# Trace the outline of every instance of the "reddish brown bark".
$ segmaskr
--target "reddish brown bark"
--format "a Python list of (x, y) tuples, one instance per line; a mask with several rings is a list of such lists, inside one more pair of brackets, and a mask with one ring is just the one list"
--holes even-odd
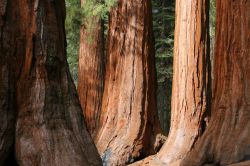
[(209, 47), (208, 8), (209, 4), (209, 0), (194, 0), (190, 1), (182, 0), (176, 0), (176, 19), (175, 36), (173, 86), (172, 92), (171, 119), (171, 123), (170, 132), (165, 144), (163, 146), (158, 154), (154, 157), (152, 156), (140, 162), (133, 164), (136, 165), (168, 165), (177, 164), (192, 148), (201, 135), (203, 133), (206, 113), (209, 109), (210, 85), (210, 70)]
[[(20, 166), (39, 165), (102, 165), (97, 151), (84, 125), (83, 120), (82, 113), (73, 82), (70, 76), (65, 54), (65, 34), (64, 30), (65, 8), (64, 0), (58, 0), (54, 1), (46, 0), (41, 1), (37, 0), (32, 1), (28, 0), (9, 0), (0, 2), (7, 2), (5, 21), (10, 24), (2, 24), (6, 33), (2, 36), (8, 40), (0, 43), (9, 44), (8, 46), (0, 45), (6, 49), (6, 54), (1, 52), (1, 56), (6, 57), (8, 61), (13, 60), (11, 65), (13, 66), (17, 82), (15, 82), (16, 91), (15, 102), (11, 103), (17, 107), (17, 117), (15, 139), (16, 158)], [(2, 77), (6, 80), (8, 75), (8, 67), (1, 68), (1, 74), (4, 73)], [(17, 30), (7, 29), (8, 26), (15, 26)], [(0, 86), (5, 88), (6, 81), (4, 86)]]
[(228, 165), (230, 166), (249, 166), (250, 165), (250, 161), (246, 161), (242, 162), (233, 164)]
[(141, 1), (137, 0), (119, 0), (117, 6), (111, 11), (110, 16), (108, 39), (107, 62), (105, 79), (105, 83), (100, 124), (100, 128), (97, 135), (96, 142), (97, 147), (102, 157), (104, 164), (111, 165), (124, 165), (132, 162), (150, 153), (154, 153), (158, 148), (153, 145), (157, 142), (155, 136), (161, 132), (157, 114), (155, 87), (156, 83), (155, 73), (154, 50), (152, 25), (151, 6), (150, 0)]
[(209, 45), (208, 12), (209, 0), (192, 0), (194, 1), (177, 0), (176, 5), (176, 23), (175, 38), (174, 61), (174, 76), (173, 80), (171, 124), (170, 132), (167, 140), (163, 147), (159, 153), (158, 156), (165, 165), (176, 161), (184, 157), (186, 154), (193, 146), (202, 133), (203, 129), (205, 113), (209, 108), (210, 80), (209, 71), (210, 73)]
[(183, 166), (199, 166), (208, 163), (212, 165), (228, 165), (248, 160), (249, 164), (250, 156), (250, 91), (250, 31), (250, 1), (240, 0), (236, 1), (226, 0), (217, 0), (217, 14), (216, 37), (215, 62), (214, 69), (214, 82), (212, 106), (212, 116), (208, 127), (200, 140), (195, 147), (182, 163)]
[[(93, 17), (93, 18), (89, 17), (81, 29), (80, 36), (79, 62), (78, 77), (78, 92), (81, 105), (83, 109), (83, 112), (87, 127), (88, 130), (91, 134), (94, 139), (98, 125), (100, 116), (102, 99), (103, 94), (104, 72), (104, 46), (103, 29), (103, 25), (101, 20)], [(81, 0), (81, 6), (84, 6), (84, 0)]]

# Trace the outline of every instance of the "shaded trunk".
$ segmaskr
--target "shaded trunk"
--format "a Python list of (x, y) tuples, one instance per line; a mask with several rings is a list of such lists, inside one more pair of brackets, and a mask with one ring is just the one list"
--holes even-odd
[(192, 148), (203, 132), (205, 123), (204, 118), (209, 110), (210, 88), (210, 70), (209, 47), (209, 30), (208, 26), (209, 21), (208, 17), (209, 5), (209, 0), (192, 0), (194, 1), (177, 0), (176, 5), (176, 22), (175, 37), (174, 60), (174, 71), (172, 93), (171, 123), (170, 132), (167, 140), (163, 147), (159, 153), (158, 156), (164, 164), (169, 164), (183, 158)]
[[(212, 106), (212, 116), (209, 125), (204, 134), (195, 147), (182, 163), (183, 166), (199, 166), (208, 163), (212, 165), (228, 165), (232, 164), (239, 165), (249, 165), (250, 155), (250, 90), (250, 40), (250, 1), (242, 0), (235, 1), (227, 0), (217, 0), (217, 11), (216, 40), (214, 74), (214, 82)], [(248, 160), (249, 161), (244, 163), (235, 164), (236, 163)]]
[(14, 101), (15, 101), (14, 95), (15, 93), (15, 83), (16, 79), (15, 70), (15, 65), (17, 60), (17, 56), (21, 51), (21, 44), (22, 40), (15, 35), (19, 33), (18, 24), (20, 23), (18, 18), (18, 12), (16, 8), (14, 8), (15, 2), (11, 1), (3, 0), (0, 3), (0, 165), (2, 165), (10, 153), (13, 146), (14, 146), (15, 126), (15, 115), (16, 113)]
[[(13, 73), (11, 65), (11, 61), (8, 60), (12, 59), (8, 57), (9, 55), (13, 53), (2, 53), (0, 50), (0, 60), (1, 58), (0, 67), (0, 119), (0, 165), (2, 165), (5, 160), (8, 156), (11, 150), (11, 148), (14, 144), (15, 128), (15, 111), (13, 102), (14, 100), (14, 80)], [(0, 42), (2, 46), (2, 42), (0, 41)], [(0, 49), (4, 48), (0, 46), (1, 47)]]
[[(4, 47), (7, 54), (1, 53), (1, 56), (5, 57), (9, 60), (13, 60), (11, 65), (13, 66), (17, 82), (13, 82), (16, 89), (15, 101), (10, 104), (16, 106), (17, 110), (17, 116), (15, 142), (16, 157), (19, 165), (54, 165), (101, 165), (101, 161), (99, 157), (95, 146), (84, 125), (80, 106), (74, 85), (70, 76), (65, 53), (65, 34), (64, 30), (65, 8), (64, 0), (51, 1), (47, 0), (40, 1), (20, 0), (6, 0), (7, 4), (5, 20), (10, 23), (9, 26), (14, 26), (19, 30), (7, 31), (3, 36), (8, 41), (12, 41), (9, 46)], [(7, 81), (9, 67), (5, 67), (0, 71), (5, 74), (1, 77), (6, 79), (3, 83), (7, 88), (11, 90), (12, 84), (7, 85)], [(13, 93), (5, 93), (10, 95)], [(7, 38), (10, 34), (10, 39)]]
[(97, 147), (102, 157), (104, 164), (111, 165), (124, 165), (132, 162), (148, 154), (157, 151), (156, 135), (161, 132), (157, 114), (155, 87), (156, 83), (155, 73), (154, 46), (152, 26), (151, 4), (149, 0), (142, 1), (136, 0), (119, 0), (117, 6), (113, 8), (110, 15), (108, 39), (107, 62), (105, 80), (105, 84), (100, 122), (100, 128), (97, 135), (96, 140)]
[[(78, 76), (78, 92), (81, 105), (83, 109), (83, 112), (87, 127), (88, 130), (91, 134), (94, 139), (98, 125), (100, 116), (102, 99), (103, 92), (104, 74), (104, 42), (103, 25), (101, 20), (94, 17), (92, 18), (87, 18), (87, 24), (86, 21), (84, 25), (81, 29), (80, 36), (79, 63)], [(81, 0), (81, 6), (84, 6), (84, 0)]]

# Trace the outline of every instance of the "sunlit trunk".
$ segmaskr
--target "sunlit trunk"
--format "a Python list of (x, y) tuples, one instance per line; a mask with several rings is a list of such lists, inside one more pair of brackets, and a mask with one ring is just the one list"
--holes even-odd
[(209, 116), (211, 91), (210, 84), (210, 69), (209, 46), (209, 21), (208, 17), (209, 7), (208, 9), (209, 4), (208, 0), (176, 0), (176, 14), (175, 37), (173, 76), (171, 114), (171, 121), (170, 132), (166, 141), (160, 151), (156, 156), (152, 156), (140, 162), (133, 164), (136, 165), (170, 165), (178, 163), (193, 147), (204, 131), (206, 126), (205, 121), (208, 114)]
[(124, 165), (133, 162), (146, 155), (151, 154), (156, 152), (162, 143), (161, 132), (157, 114), (156, 98), (155, 89), (156, 85), (154, 51), (154, 44), (152, 26), (151, 1), (147, 0), (143, 1), (137, 0), (119, 0), (117, 5), (110, 13), (108, 40), (107, 61), (105, 80), (105, 84), (102, 107), (100, 126), (96, 139), (96, 145), (102, 157), (104, 164), (111, 165)]
[[(212, 165), (225, 165), (236, 164), (234, 166), (249, 165), (250, 147), (250, 82), (250, 22), (250, 1), (242, 0), (235, 1), (227, 0), (217, 0), (217, 18), (215, 51), (214, 78), (214, 82), (212, 106), (212, 115), (208, 127), (200, 140), (195, 147), (182, 163), (183, 166), (197, 166), (208, 163)], [(244, 161), (249, 160), (244, 165), (244, 163)]]

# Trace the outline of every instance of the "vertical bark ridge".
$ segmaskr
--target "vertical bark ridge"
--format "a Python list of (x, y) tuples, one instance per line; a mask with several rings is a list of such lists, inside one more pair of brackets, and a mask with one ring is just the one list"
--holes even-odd
[(167, 140), (160, 152), (156, 156), (165, 164), (169, 164), (182, 159), (192, 148), (203, 132), (202, 128), (207, 111), (209, 111), (209, 105), (208, 96), (210, 96), (210, 69), (209, 50), (208, 7), (209, 5), (207, 0), (197, 1), (190, 1), (178, 0), (176, 3), (176, 12), (177, 14), (175, 36), (174, 61), (174, 73), (172, 95), (172, 102), (171, 125), (170, 132)]
[[(20, 20), (9, 25), (18, 26), (18, 31), (14, 31), (13, 36), (17, 36), (17, 45), (13, 62), (17, 81), (14, 86), (16, 87), (15, 98), (16, 102), (10, 104), (16, 104), (17, 111), (16, 134), (15, 145), (17, 161), (19, 165), (92, 165), (102, 165), (97, 151), (84, 125), (79, 103), (74, 85), (70, 76), (65, 54), (65, 34), (64, 30), (65, 8), (64, 0), (52, 1), (46, 0), (42, 1), (36, 0), (32, 1), (26, 0), (21, 1), (9, 1), (6, 3), (12, 7), (7, 9), (13, 13), (12, 18)], [(12, 46), (7, 48), (11, 53)]]
[[(101, 109), (102, 98), (103, 94), (104, 74), (104, 63), (105, 65), (104, 49), (103, 22), (99, 19), (94, 17), (92, 18), (88, 18), (84, 25), (81, 29), (80, 38), (79, 60), (78, 79), (78, 92), (81, 105), (83, 109), (83, 112), (85, 119), (87, 127), (93, 138), (95, 137), (99, 122)], [(81, 6), (84, 6), (85, 0), (81, 0)]]
[[(98, 128), (99, 118), (101, 110), (102, 97), (103, 93), (104, 71), (104, 63), (103, 28), (102, 21), (100, 20), (95, 21), (91, 20), (92, 24), (87, 24), (81, 29), (80, 44), (79, 56), (78, 83), (78, 89), (79, 97), (83, 111), (87, 127), (93, 138), (95, 137), (96, 131)], [(84, 2), (83, 3), (84, 6)]]
[(100, 125), (96, 139), (97, 148), (102, 156), (104, 163), (110, 165), (124, 165), (132, 162), (148, 154), (154, 153), (154, 145), (156, 135), (161, 132), (158, 119), (157, 112), (155, 90), (154, 88), (156, 83), (155, 74), (154, 54), (151, 9), (150, 1), (139, 1), (141, 0), (131, 1), (119, 0), (117, 6), (112, 10), (110, 14), (108, 42), (107, 61), (105, 79), (105, 84)]
[(204, 134), (197, 144), (187, 157), (182, 161), (181, 165), (192, 165), (196, 166), (203, 165), (208, 163), (212, 165), (243, 165), (244, 161), (249, 161), (250, 151), (249, 147), (250, 143), (249, 139), (250, 135), (249, 129), (250, 125), (250, 105), (250, 91), (249, 87), (250, 81), (250, 66), (249, 68), (250, 59), (249, 55), (250, 51), (249, 47), (250, 41), (249, 24), (250, 26), (250, 1), (246, 1), (242, 0), (238, 1), (224, 1), (218, 0), (216, 5), (217, 9), (216, 41), (214, 74), (214, 81), (212, 107), (212, 116), (208, 127)]

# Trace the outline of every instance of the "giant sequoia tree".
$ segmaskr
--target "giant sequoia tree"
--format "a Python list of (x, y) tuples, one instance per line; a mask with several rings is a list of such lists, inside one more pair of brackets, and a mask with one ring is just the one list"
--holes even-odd
[[(15, 140), (16, 157), (19, 165), (102, 165), (96, 149), (84, 125), (81, 111), (75, 88), (69, 73), (68, 67), (65, 54), (65, 34), (64, 29), (65, 9), (65, 5), (63, 0), (52, 1), (48, 0), (39, 1), (31, 0), (6, 0), (0, 1), (1, 31), (1, 58), (6, 61), (1, 61), (1, 92), (1, 115), (6, 119), (0, 121), (5, 125), (1, 129), (1, 143), (0, 160), (2, 160), (12, 141), (14, 135), (11, 129), (13, 129), (13, 110), (14, 105), (17, 116)], [(15, 97), (13, 97), (13, 91), (15, 91)], [(2, 148), (2, 142), (6, 145)]]
[(107, 62), (105, 80), (105, 84), (102, 107), (100, 126), (96, 140), (97, 148), (102, 156), (104, 164), (113, 165), (122, 165), (130, 163), (147, 154), (152, 153), (158, 148), (155, 147), (156, 139), (156, 135), (161, 133), (157, 113), (155, 87), (156, 83), (155, 72), (153, 34), (152, 27), (151, 4), (150, 0), (119, 0), (117, 5), (110, 13), (108, 39)]
[(208, 12), (209, 0), (192, 0), (194, 1), (177, 0), (176, 5), (176, 22), (175, 37), (174, 60), (174, 71), (172, 95), (171, 122), (170, 132), (167, 140), (163, 147), (159, 153), (158, 156), (165, 165), (176, 161), (184, 157), (186, 154), (193, 146), (202, 133), (204, 125), (205, 112), (209, 110), (210, 84), (210, 78), (209, 71), (210, 73), (209, 44)]
[(171, 117), (171, 123), (170, 132), (165, 144), (155, 158), (151, 157), (137, 164), (142, 165), (146, 165), (151, 159), (154, 164), (159, 164), (168, 165), (177, 162), (185, 156), (192, 148), (203, 132), (206, 114), (209, 110), (210, 88), (210, 70), (209, 47), (209, 27), (208, 12), (209, 0), (194, 0), (190, 1), (182, 0), (177, 0), (176, 5), (176, 19), (175, 36), (174, 59), (174, 70), (172, 94)]
[[(217, 0), (216, 41), (214, 73), (214, 82), (212, 106), (212, 115), (208, 127), (200, 140), (195, 147), (182, 163), (183, 166), (199, 166), (209, 162), (212, 166), (219, 165), (227, 165), (241, 162), (246, 160), (250, 160), (250, 88), (250, 18), (250, 0), (244, 0), (233, 1), (229, 0)], [(249, 166), (250, 161), (235, 165)]]
[[(98, 128), (99, 116), (100, 116), (102, 99), (103, 92), (104, 72), (104, 50), (103, 27), (101, 19), (97, 17), (89, 17), (91, 18), (86, 18), (84, 24), (81, 29), (80, 34), (80, 47), (79, 52), (78, 87), (78, 92), (81, 105), (83, 109), (84, 116), (86, 123), (88, 129), (92, 136), (94, 137)], [(81, 0), (81, 6), (85, 6), (86, 0)]]

